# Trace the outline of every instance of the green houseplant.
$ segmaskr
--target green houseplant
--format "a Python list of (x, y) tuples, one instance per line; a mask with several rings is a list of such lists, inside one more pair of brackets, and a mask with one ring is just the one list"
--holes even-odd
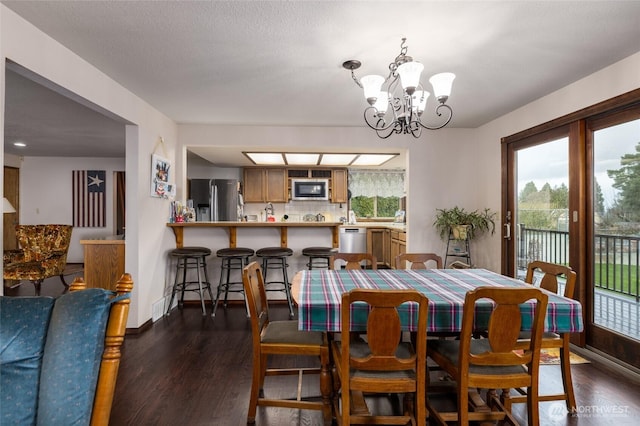
[(454, 238), (459, 240), (470, 239), (485, 232), (490, 232), (492, 235), (495, 231), (495, 223), (496, 213), (487, 208), (481, 211), (476, 210), (470, 212), (462, 208), (456, 206), (450, 209), (436, 209), (436, 218), (433, 224), (436, 228), (442, 240), (447, 241), (450, 229)]

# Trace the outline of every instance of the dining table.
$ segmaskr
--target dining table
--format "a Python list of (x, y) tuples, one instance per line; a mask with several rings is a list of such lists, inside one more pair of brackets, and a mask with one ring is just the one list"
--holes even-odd
[[(385, 290), (414, 289), (426, 295), (429, 300), (427, 332), (457, 332), (461, 331), (464, 300), (467, 292), (482, 286), (515, 288), (522, 287), (529, 288), (530, 284), (486, 269), (441, 269), (407, 270), (386, 269), (374, 270), (343, 270), (304, 270), (296, 273), (292, 282), (292, 296), (298, 307), (298, 329), (310, 331), (340, 332), (342, 328), (340, 311), (342, 294), (357, 288)], [(562, 334), (584, 331), (582, 306), (578, 301), (543, 290), (549, 296), (545, 321), (545, 331)], [(402, 330), (416, 331), (417, 310), (410, 301), (398, 307)], [(353, 304), (350, 331), (365, 331), (368, 311), (367, 305)], [(477, 302), (475, 309), (475, 327), (480, 330), (486, 329), (493, 305), (488, 300)], [(535, 301), (530, 301), (520, 306), (523, 332), (530, 329), (535, 307)], [(331, 389), (331, 383), (321, 385), (321, 389)]]

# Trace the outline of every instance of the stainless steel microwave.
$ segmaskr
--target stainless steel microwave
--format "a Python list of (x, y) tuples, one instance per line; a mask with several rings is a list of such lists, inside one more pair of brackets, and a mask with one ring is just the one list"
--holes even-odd
[(291, 200), (329, 200), (329, 183), (327, 179), (291, 179)]

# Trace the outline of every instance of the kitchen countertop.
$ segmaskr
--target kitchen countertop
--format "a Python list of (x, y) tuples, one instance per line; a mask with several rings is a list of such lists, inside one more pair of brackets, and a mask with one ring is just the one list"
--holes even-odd
[(295, 222), (284, 221), (268, 222), (264, 221), (260, 222), (256, 221), (255, 222), (249, 221), (245, 222), (239, 221), (219, 221), (215, 222), (209, 221), (202, 221), (198, 222), (189, 222), (167, 223), (167, 227), (330, 227), (341, 226), (343, 222), (301, 222), (303, 221)]
[(347, 224), (341, 225), (341, 228), (384, 228), (395, 229), (403, 231), (407, 230), (406, 229), (406, 223), (388, 222), (358, 222), (354, 224)]
[(339, 228), (384, 228), (405, 231), (407, 224), (392, 222), (359, 222), (355, 224), (344, 224), (341, 222), (317, 222), (313, 221), (305, 222), (298, 221), (294, 222), (256, 222), (222, 221), (215, 222), (205, 221), (199, 222), (190, 222), (168, 223), (165, 225), (171, 228), (175, 234), (176, 242), (176, 247), (183, 247), (184, 241), (184, 228), (227, 228), (229, 232), (229, 247), (236, 247), (237, 231), (238, 228), (276, 228), (280, 230), (280, 245), (287, 248), (287, 230), (290, 228), (331, 228), (332, 236), (332, 243), (333, 247), (339, 247)]
[(171, 228), (174, 232), (177, 248), (184, 247), (184, 228), (227, 228), (229, 235), (229, 247), (236, 247), (238, 228), (275, 228), (279, 229), (280, 235), (280, 247), (287, 247), (288, 228), (330, 228), (332, 235), (332, 247), (339, 247), (339, 229), (343, 222), (258, 222), (250, 222), (228, 221), (208, 222), (202, 221), (200, 222), (189, 222), (167, 223), (166, 226)]

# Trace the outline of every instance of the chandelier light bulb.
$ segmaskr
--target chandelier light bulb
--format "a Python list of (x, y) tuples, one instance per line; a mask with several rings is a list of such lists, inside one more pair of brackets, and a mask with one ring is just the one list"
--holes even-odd
[(434, 91), (434, 96), (442, 103), (446, 102), (451, 92), (453, 80), (455, 79), (455, 74), (448, 72), (440, 73), (433, 76), (429, 79)]
[(360, 81), (362, 85), (364, 90), (364, 94), (365, 98), (370, 105), (374, 105), (380, 93), (382, 84), (384, 83), (384, 77), (377, 75), (367, 75), (362, 77)]
[(427, 91), (415, 91), (412, 97), (412, 109), (420, 115), (425, 109), (427, 101), (431, 93)]
[(424, 68), (422, 64), (418, 62), (405, 62), (398, 67), (397, 71), (400, 76), (401, 82), (403, 89), (408, 93), (406, 94), (412, 95), (414, 90), (419, 84), (420, 75)]
[(377, 111), (377, 116), (382, 118), (385, 114), (387, 110), (389, 103), (389, 93), (385, 91), (381, 91), (378, 96), (377, 100), (373, 106)]

